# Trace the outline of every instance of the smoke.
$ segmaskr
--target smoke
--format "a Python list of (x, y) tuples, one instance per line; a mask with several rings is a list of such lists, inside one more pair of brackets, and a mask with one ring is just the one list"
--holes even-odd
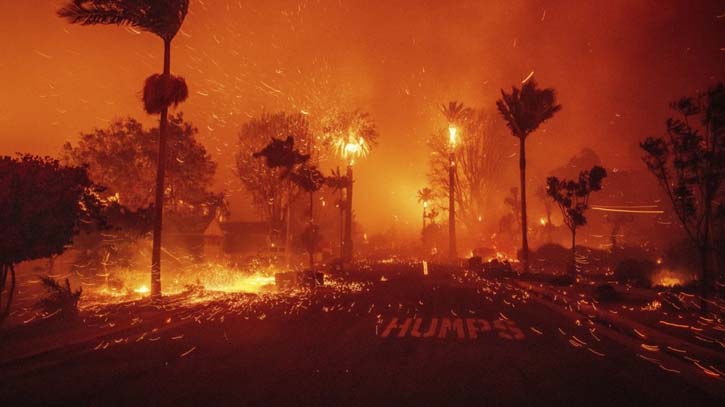
[[(381, 132), (380, 146), (356, 168), (356, 215), (369, 231), (384, 231), (393, 223), (400, 229), (418, 230), (419, 210), (414, 192), (425, 186), (428, 160), (425, 138), (445, 124), (435, 107), (454, 98), (474, 107), (493, 108), (500, 89), (516, 85), (533, 71), (542, 86), (557, 88), (564, 110), (530, 138), (528, 154), (532, 184), (541, 183), (550, 169), (557, 168), (585, 147), (595, 150), (606, 167), (641, 168), (637, 141), (662, 129), (669, 101), (721, 79), (725, 68), (725, 21), (721, 1), (657, 0), (592, 2), (526, 0), (501, 2), (408, 0), (392, 2), (302, 0), (265, 2), (221, 0), (212, 2), (192, 1), (189, 16), (172, 49), (172, 73), (186, 77), (190, 94), (183, 108), (187, 118), (200, 128), (200, 138), (220, 164), (217, 185), (231, 193), (233, 217), (248, 218), (254, 215), (232, 170), (235, 144), (241, 123), (265, 110), (309, 111), (312, 115), (334, 108), (360, 108), (371, 113)], [(143, 111), (137, 91), (144, 78), (161, 70), (162, 45), (155, 37), (126, 28), (70, 26), (54, 15), (58, 0), (8, 3), (0, 16), (3, 35), (14, 40), (1, 43), (0, 76), (6, 84), (0, 102), (1, 153), (26, 152), (56, 154), (62, 143), (93, 127), (104, 126), (115, 117), (131, 115), (154, 123)]]

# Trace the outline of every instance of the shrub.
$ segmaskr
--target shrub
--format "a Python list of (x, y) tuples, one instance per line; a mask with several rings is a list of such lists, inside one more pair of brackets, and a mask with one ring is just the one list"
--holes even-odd
[(656, 268), (656, 264), (649, 260), (627, 259), (619, 263), (615, 269), (614, 276), (617, 281), (621, 283), (629, 283), (638, 287), (647, 288), (651, 287), (651, 280)]
[(598, 301), (603, 302), (610, 302), (615, 301), (621, 298), (621, 296), (615, 289), (612, 285), (608, 284), (602, 284), (597, 286), (595, 290), (595, 297)]
[(558, 244), (546, 244), (541, 246), (535, 251), (530, 254), (530, 266), (532, 270), (537, 269), (542, 271), (551, 273), (558, 272), (564, 272), (568, 270), (571, 262), (571, 252), (570, 248), (566, 248)]
[(575, 283), (575, 281), (574, 277), (570, 274), (567, 274), (563, 275), (557, 275), (553, 277), (549, 280), (552, 285), (561, 286), (569, 286)]
[(69, 280), (65, 278), (65, 284), (61, 285), (58, 281), (48, 276), (42, 276), (41, 280), (44, 287), (48, 292), (48, 296), (42, 299), (39, 304), (42, 310), (50, 314), (57, 313), (60, 318), (67, 319), (75, 318), (78, 314), (78, 303), (82, 293), (82, 288), (72, 292), (70, 285)]

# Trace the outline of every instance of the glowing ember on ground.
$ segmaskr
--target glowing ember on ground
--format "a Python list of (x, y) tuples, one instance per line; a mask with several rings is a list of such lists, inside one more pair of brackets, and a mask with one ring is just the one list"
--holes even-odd
[[(175, 295), (191, 291), (197, 292), (236, 293), (260, 293), (269, 291), (275, 286), (274, 269), (265, 267), (261, 269), (255, 266), (255, 271), (236, 269), (213, 263), (205, 263), (171, 271), (162, 278), (162, 290), (164, 295)], [(110, 303), (135, 299), (146, 296), (151, 292), (147, 283), (148, 277), (148, 272), (144, 270), (126, 269), (113, 272), (109, 281), (98, 285), (92, 284), (96, 288), (88, 292), (84, 299), (85, 305), (97, 303)]]

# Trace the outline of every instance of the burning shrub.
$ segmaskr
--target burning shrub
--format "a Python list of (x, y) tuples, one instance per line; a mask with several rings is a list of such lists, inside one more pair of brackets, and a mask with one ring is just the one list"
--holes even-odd
[(82, 293), (82, 288), (72, 292), (70, 285), (69, 280), (65, 278), (65, 284), (61, 285), (58, 281), (48, 276), (44, 276), (40, 278), (44, 288), (48, 291), (48, 296), (40, 301), (39, 304), (43, 311), (49, 314), (53, 314), (57, 313), (60, 318), (67, 319), (75, 318), (78, 314), (78, 303)]
[(614, 276), (617, 281), (621, 283), (629, 283), (642, 288), (649, 288), (651, 285), (652, 278), (656, 270), (656, 264), (650, 260), (627, 259), (619, 263), (615, 269)]

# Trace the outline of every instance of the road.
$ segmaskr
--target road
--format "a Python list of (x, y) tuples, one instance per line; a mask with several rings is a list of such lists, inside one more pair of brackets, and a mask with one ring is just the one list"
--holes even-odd
[(506, 279), (487, 279), (383, 272), (361, 284), (341, 284), (309, 294), (276, 295), (263, 299), (252, 296), (230, 295), (203, 301), (191, 299), (158, 310), (148, 306), (131, 305), (103, 311), (96, 308), (86, 319), (86, 329), (91, 335), (67, 339), (41, 350), (10, 346), (0, 353), (0, 398), (2, 405), (257, 405), (261, 406), (478, 405), (643, 405), (716, 406), (725, 402), (725, 382), (667, 364), (668, 359), (656, 352), (638, 351), (604, 327), (548, 306)]

